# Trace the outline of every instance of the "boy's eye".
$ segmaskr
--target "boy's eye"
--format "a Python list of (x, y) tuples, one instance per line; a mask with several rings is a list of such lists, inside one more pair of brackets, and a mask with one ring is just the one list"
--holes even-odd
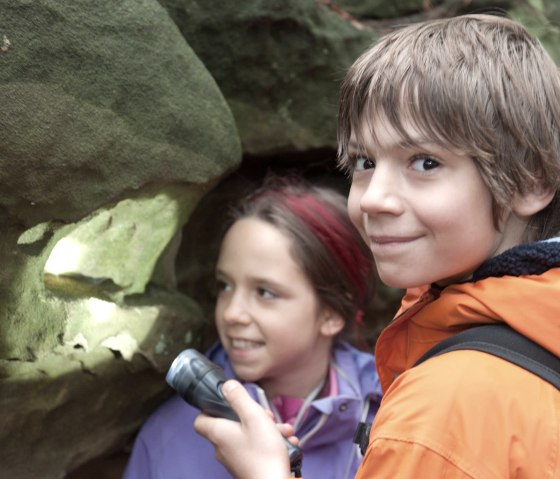
[(374, 161), (366, 157), (361, 156), (357, 156), (353, 158), (352, 157), (351, 162), (355, 171), (361, 171), (371, 169), (375, 167), (375, 165)]
[(440, 166), (440, 162), (433, 157), (422, 155), (416, 157), (412, 159), (411, 165), (412, 169), (423, 172), (434, 169)]

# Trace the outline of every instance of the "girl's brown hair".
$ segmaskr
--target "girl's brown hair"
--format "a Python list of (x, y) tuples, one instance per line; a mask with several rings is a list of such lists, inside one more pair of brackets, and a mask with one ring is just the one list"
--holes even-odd
[(339, 314), (345, 321), (344, 332), (349, 332), (356, 319), (360, 317), (364, 309), (373, 297), (376, 278), (372, 254), (348, 217), (345, 197), (331, 188), (314, 185), (298, 177), (268, 176), (261, 187), (243, 199), (231, 212), (231, 222), (250, 217), (255, 217), (274, 226), (291, 240), (293, 256), (312, 284), (321, 302)]

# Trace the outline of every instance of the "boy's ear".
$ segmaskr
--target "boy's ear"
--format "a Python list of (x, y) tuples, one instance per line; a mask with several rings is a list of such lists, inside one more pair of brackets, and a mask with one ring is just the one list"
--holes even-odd
[(322, 320), (321, 328), (320, 330), (323, 335), (327, 337), (333, 337), (339, 333), (344, 328), (345, 322), (341, 315), (330, 308), (325, 308), (322, 314), (323, 315)]
[(530, 191), (523, 193), (516, 193), (512, 201), (512, 210), (518, 217), (530, 217), (547, 207), (554, 197), (555, 191), (551, 188), (539, 188), (537, 187)]

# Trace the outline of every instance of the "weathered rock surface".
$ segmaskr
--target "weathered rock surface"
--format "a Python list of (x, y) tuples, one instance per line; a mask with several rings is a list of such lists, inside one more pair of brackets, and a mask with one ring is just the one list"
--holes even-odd
[(0, 217), (1, 223), (0, 326), (0, 476), (22, 479), (58, 478), (93, 457), (122, 446), (159, 400), (169, 393), (162, 378), (172, 359), (185, 347), (199, 344), (206, 321), (198, 303), (176, 290), (175, 257), (183, 226), (201, 197), (241, 161), (240, 142), (231, 112), (212, 76), (185, 41), (164, 9), (155, 1), (8, 1), (3, 2), (0, 26)]
[(336, 137), (334, 117), (339, 86), (345, 71), (361, 51), (375, 39), (372, 31), (349, 21), (322, 2), (306, 0), (224, 2), (219, 0), (160, 0), (178, 26), (185, 38), (210, 71), (221, 89), (233, 112), (246, 154), (262, 155), (295, 150), (299, 151), (335, 145)]
[[(402, 0), (391, 2), (376, 0), (307, 0), (222, 2), (215, 0), (125, 0), (119, 1), (3, 0), (0, 18), (0, 289), (0, 465), (0, 477), (56, 479), (97, 457), (123, 449), (145, 418), (170, 391), (162, 379), (172, 359), (186, 346), (204, 347), (212, 336), (213, 264), (224, 212), (246, 185), (244, 175), (256, 180), (269, 168), (296, 167), (332, 175), (335, 154), (336, 104), (339, 85), (347, 67), (380, 33), (400, 23), (499, 6), (528, 25), (560, 63), (560, 16), (556, 0)], [(371, 341), (396, 303), (399, 292), (382, 290), (367, 333)], [(106, 477), (98, 469), (83, 467), (70, 476), (74, 479)], [(242, 152), (245, 166), (238, 170)]]

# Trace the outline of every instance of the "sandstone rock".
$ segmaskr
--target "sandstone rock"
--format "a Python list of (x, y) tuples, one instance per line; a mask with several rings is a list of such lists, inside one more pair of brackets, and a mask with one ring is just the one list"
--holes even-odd
[(180, 0), (160, 0), (161, 4), (167, 9), (188, 42), (210, 71), (221, 89), (233, 112), (242, 141), (244, 154), (258, 155), (336, 146), (336, 103), (340, 82), (347, 68), (374, 39), (373, 33), (357, 23), (348, 20), (322, 2), (311, 0), (287, 0), (280, 2), (264, 2), (257, 0), (246, 0), (239, 2)]
[(171, 392), (163, 380), (166, 369), (181, 349), (200, 344), (207, 322), (197, 302), (176, 290), (175, 257), (183, 226), (201, 197), (241, 162), (241, 148), (232, 114), (215, 82), (156, 0), (95, 1), (3, 1), (0, 28), (0, 216), (0, 236), (0, 406), (0, 476), (22, 479), (57, 479), (91, 458), (122, 447), (158, 402)]
[(131, 1), (69, 2), (41, 0), (34, 2), (8, 0), (3, 2), (0, 35), (6, 47), (0, 53), (0, 77), (3, 113), (0, 117), (0, 203), (21, 221), (31, 224), (54, 219), (67, 221), (79, 219), (108, 201), (148, 183), (182, 182), (203, 185), (233, 169), (240, 159), (240, 151), (231, 114), (211, 76), (178, 32), (166, 13), (155, 0)]

